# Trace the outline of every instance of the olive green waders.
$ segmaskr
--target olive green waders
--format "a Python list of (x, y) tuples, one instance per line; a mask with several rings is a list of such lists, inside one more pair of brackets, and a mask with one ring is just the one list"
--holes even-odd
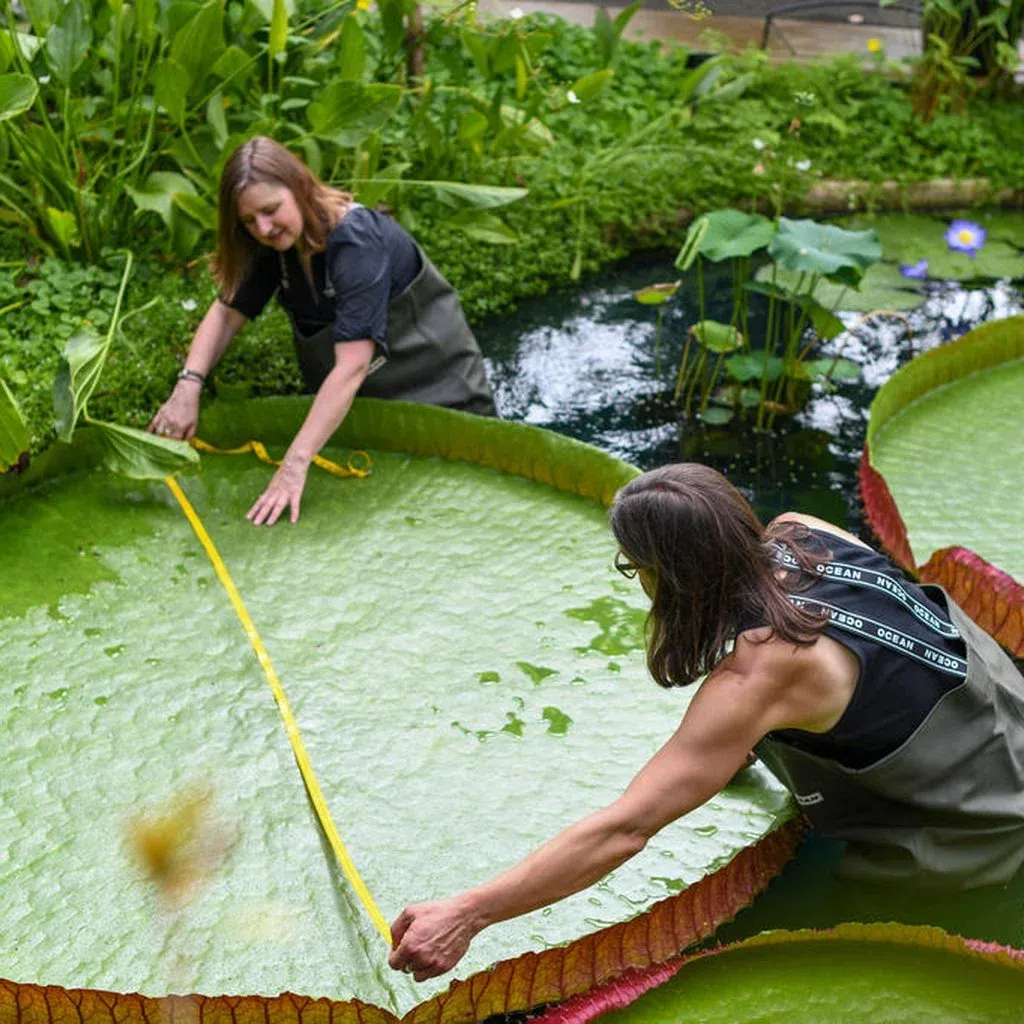
[(967, 673), (963, 682), (943, 696), (916, 730), (899, 748), (864, 769), (852, 769), (767, 737), (756, 746), (757, 755), (792, 793), (814, 826), (826, 836), (848, 841), (841, 874), (865, 880), (967, 888), (1008, 882), (1024, 864), (1024, 679), (999, 645), (952, 602), (940, 587), (924, 587), (948, 612), (967, 647)]
[[(357, 394), (366, 397), (398, 399), (445, 406), (483, 415), (495, 415), (494, 400), (486, 379), (481, 351), (465, 319), (458, 296), (418, 245), (421, 269), (411, 284), (388, 305), (387, 358), (377, 357)], [(301, 336), (293, 323), (293, 338), (300, 368), (308, 389), (315, 392), (335, 365), (335, 346), (329, 326), (309, 336)], [(334, 294), (329, 285), (324, 295)]]

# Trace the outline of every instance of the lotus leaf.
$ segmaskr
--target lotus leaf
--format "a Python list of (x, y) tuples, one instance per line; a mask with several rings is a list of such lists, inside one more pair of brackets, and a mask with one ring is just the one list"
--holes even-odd
[[(820, 279), (814, 290), (815, 299), (826, 308), (852, 312), (872, 312), (878, 310), (908, 311), (916, 308), (924, 302), (926, 296), (912, 280), (903, 277), (898, 267), (892, 264), (881, 262), (868, 267), (856, 287)], [(790, 291), (797, 286), (800, 275), (794, 271), (778, 268), (775, 274), (776, 288)], [(771, 267), (762, 267), (756, 274), (758, 291), (768, 286), (771, 276)]]
[(631, 975), (540, 1016), (539, 1024), (581, 1024), (599, 1017), (604, 1024), (751, 1024), (768, 1021), (816, 1024), (829, 1019), (849, 1024), (917, 1024), (924, 1021), (941, 1021), (945, 1024), (1008, 1024), (1019, 1021), (1024, 994), (1024, 954), (1017, 950), (951, 937), (937, 928), (890, 925), (843, 924), (829, 931), (768, 932), (732, 946)]
[[(922, 565), (935, 550), (952, 545), (966, 546), (1018, 580), (1024, 580), (1024, 540), (1020, 528), (1020, 502), (1024, 487), (1024, 447), (1020, 427), (1021, 395), (1024, 389), (1024, 318), (1016, 317), (967, 335), (956, 343), (920, 356), (885, 383), (874, 403), (868, 440), (873, 468), (883, 475), (904, 521), (915, 561)], [(1001, 353), (1001, 361), (991, 362), (993, 352)]]
[(782, 268), (807, 274), (824, 276), (838, 283), (854, 285), (860, 280), (866, 270), (881, 257), (881, 248), (875, 230), (849, 231), (832, 224), (825, 224), (810, 220), (796, 221), (781, 217), (778, 229), (769, 246), (769, 254)]
[(711, 320), (704, 320), (693, 325), (690, 330), (696, 339), (711, 352), (720, 353), (732, 352), (743, 345), (743, 337), (737, 329), (731, 325)]
[[(364, 480), (340, 480), (312, 470), (299, 524), (254, 530), (243, 515), (272, 472), (249, 457), (206, 456), (202, 471), (182, 483), (224, 558), (284, 683), (329, 806), (356, 864), (387, 918), (413, 899), (447, 894), (484, 879), (590, 808), (613, 798), (676, 725), (688, 695), (653, 687), (644, 670), (642, 593), (611, 569), (614, 547), (602, 506), (635, 471), (592, 448), (528, 427), (395, 402), (357, 402), (336, 443), (370, 448), (374, 472)], [(447, 983), (419, 985), (385, 968), (386, 947), (360, 912), (320, 838), (268, 686), (205, 556), (165, 486), (90, 473), (48, 477), (40, 467), (26, 486), (0, 480), (0, 576), (15, 583), (0, 594), (0, 655), (5, 672), (5, 770), (0, 922), (5, 941), (0, 977), (164, 997), (169, 992), (306, 993), (406, 1010)], [(497, 961), (512, 961), (423, 1009), (423, 1020), (464, 1021), (569, 995), (634, 963), (667, 958), (747, 902), (792, 848), (789, 798), (765, 772), (749, 769), (709, 804), (655, 838), (643, 854), (573, 900), (483, 932), (459, 970), (462, 977)], [(196, 806), (196, 791), (206, 792), (201, 859), (182, 862), (187, 902), (174, 903), (139, 869), (130, 852), (141, 812)], [(201, 435), (224, 448), (254, 436), (283, 448), (309, 408), (305, 399), (216, 404), (204, 412)], [(122, 1022), (158, 1018), (168, 1003), (52, 991), (60, 1005), (95, 1004)], [(96, 435), (85, 429), (50, 461), (89, 457)], [(0, 1016), (39, 989), (0, 990)], [(392, 1019), (384, 1010), (345, 1004), (361, 1021)], [(270, 1003), (253, 1002), (260, 1019), (276, 1019)]]
[(711, 212), (706, 218), (708, 226), (699, 243), (699, 252), (713, 262), (734, 258), (747, 257), (770, 243), (776, 232), (776, 224), (764, 216), (728, 208)]

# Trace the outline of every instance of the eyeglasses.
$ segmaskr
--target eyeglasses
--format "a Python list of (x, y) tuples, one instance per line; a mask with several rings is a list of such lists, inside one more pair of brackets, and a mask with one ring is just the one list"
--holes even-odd
[(616, 569), (620, 574), (628, 579), (635, 579), (640, 569), (629, 558), (620, 551), (616, 555), (614, 559), (614, 565)]

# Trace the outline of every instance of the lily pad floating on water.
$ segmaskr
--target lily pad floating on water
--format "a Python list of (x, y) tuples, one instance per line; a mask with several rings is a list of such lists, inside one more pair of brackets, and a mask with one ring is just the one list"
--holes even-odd
[(603, 1024), (761, 1024), (768, 1022), (814, 1024), (831, 1019), (846, 1024), (917, 1024), (924, 1021), (941, 1021), (945, 1024), (1017, 1024), (1024, 1001), (1024, 952), (955, 937), (935, 928), (885, 924), (844, 924), (828, 931), (767, 932), (738, 944), (698, 954), (630, 975), (540, 1015), (537, 1024), (582, 1024), (600, 1018)]
[[(41, 458), (21, 482), (0, 479), (0, 576), (20, 582), (0, 597), (5, 713), (4, 813), (18, 825), (3, 831), (0, 978), (0, 1018), (45, 1011), (49, 1021), (174, 1019), (292, 1021), (303, 1011), (342, 1022), (425, 1021), (458, 1024), (566, 998), (629, 968), (671, 958), (748, 903), (792, 853), (799, 833), (786, 792), (763, 771), (748, 771), (716, 799), (652, 841), (645, 853), (575, 899), (481, 934), (447, 993), (447, 979), (420, 986), (386, 968), (387, 948), (363, 916), (319, 835), (268, 686), (212, 570), (165, 486), (91, 473), (47, 475)], [(393, 402), (359, 402), (335, 441), (372, 451), (372, 476), (346, 482), (312, 471), (299, 524), (254, 531), (243, 516), (271, 470), (248, 457), (204, 456), (201, 471), (182, 481), (236, 582), (286, 689), (329, 806), (360, 872), (388, 920), (408, 901), (452, 893), (488, 877), (588, 810), (614, 798), (679, 721), (687, 695), (657, 690), (645, 675), (641, 592), (615, 575), (603, 506), (636, 470), (594, 449), (538, 429)], [(216, 859), (183, 879), (192, 899), (173, 907), (135, 866), (124, 838), (139, 812), (173, 804), (198, 786), (206, 793)], [(273, 446), (288, 443), (309, 402), (278, 399), (213, 406), (204, 414), (201, 435), (223, 448), (257, 437)], [(251, 994), (237, 1001), (213, 997), (225, 992)], [(170, 1001), (171, 991), (205, 994)]]
[(1024, 317), (1017, 316), (978, 327), (956, 341), (918, 356), (885, 383), (874, 399), (861, 471), (862, 498), (873, 528), (892, 555), (926, 582), (942, 583), (970, 615), (1014, 653), (1024, 655), (1024, 540), (1020, 528), (1021, 495), (1024, 491), (1024, 446), (1020, 426), (1021, 396), (1024, 392)]

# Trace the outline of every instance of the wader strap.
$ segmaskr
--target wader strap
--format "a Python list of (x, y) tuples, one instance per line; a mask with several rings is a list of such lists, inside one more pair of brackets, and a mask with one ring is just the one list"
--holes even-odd
[[(818, 576), (833, 579), (846, 584), (878, 591), (901, 604), (926, 626), (934, 632), (944, 637), (954, 639), (961, 636), (953, 622), (941, 617), (907, 590), (900, 582), (888, 574), (868, 568), (838, 561), (818, 562), (812, 572)], [(776, 542), (778, 560), (788, 568), (809, 572), (796, 559), (784, 544)]]
[(788, 594), (790, 601), (798, 607), (808, 607), (825, 609), (832, 624), (841, 629), (885, 646), (932, 668), (960, 678), (967, 678), (967, 660), (947, 653), (898, 629), (863, 615), (845, 610), (827, 602), (794, 594)]

